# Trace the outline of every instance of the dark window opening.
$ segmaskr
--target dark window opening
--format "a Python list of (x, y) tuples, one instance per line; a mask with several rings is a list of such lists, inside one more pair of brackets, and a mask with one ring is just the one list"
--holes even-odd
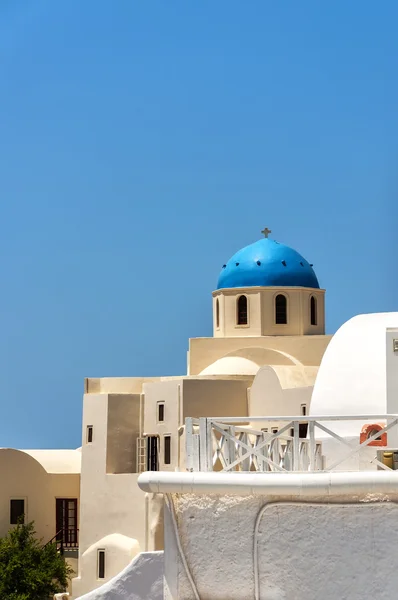
[(306, 405), (301, 405), (301, 414), (302, 416), (306, 416), (307, 412), (307, 408)]
[(299, 426), (299, 438), (306, 438), (307, 436), (308, 427), (308, 423), (300, 423)]
[(10, 502), (10, 524), (14, 525), (20, 523), (24, 523), (25, 521), (24, 517), (25, 509), (25, 503), (24, 499), (12, 499)]
[(164, 464), (168, 465), (171, 464), (171, 437), (171, 435), (164, 436)]
[(216, 327), (219, 328), (220, 319), (219, 318), (219, 301), (220, 300), (216, 299)]
[(158, 406), (158, 422), (163, 422), (164, 420), (164, 403), (159, 403)]
[(310, 303), (311, 321), (311, 325), (317, 325), (317, 302), (315, 297), (313, 296), (311, 296)]
[(248, 321), (247, 304), (247, 297), (243, 295), (238, 298), (237, 309), (238, 314), (237, 315), (237, 324), (240, 325), (247, 325)]
[(280, 294), (276, 296), (275, 303), (275, 324), (287, 324), (287, 301), (286, 296)]
[(99, 550), (98, 553), (98, 579), (104, 579), (105, 577), (105, 551), (103, 550)]
[(147, 436), (147, 471), (158, 471), (158, 436)]
[(93, 439), (93, 426), (87, 426), (87, 443), (92, 443)]

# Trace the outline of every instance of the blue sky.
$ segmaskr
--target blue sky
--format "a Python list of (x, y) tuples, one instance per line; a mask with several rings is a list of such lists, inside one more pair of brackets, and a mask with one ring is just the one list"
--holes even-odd
[(187, 338), (211, 335), (211, 297), (221, 266), (237, 249), (260, 238), (265, 225), (272, 229), (274, 238), (294, 247), (313, 263), (322, 287), (327, 287), (327, 331), (333, 333), (345, 320), (361, 312), (387, 311), (397, 309), (396, 246), (393, 237), (397, 208), (398, 75), (397, 2), (358, 1), (219, 1), (153, 0), (149, 2), (90, 0), (3, 0), (0, 5), (0, 152), (1, 210), (0, 378), (1, 392), (0, 446), (31, 447), (75, 447), (80, 445), (83, 377), (183, 374), (186, 367)]

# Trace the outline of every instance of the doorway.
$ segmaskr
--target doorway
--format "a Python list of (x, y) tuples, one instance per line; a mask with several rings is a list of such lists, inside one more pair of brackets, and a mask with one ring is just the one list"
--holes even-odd
[(60, 543), (63, 548), (76, 548), (78, 544), (77, 513), (77, 499), (66, 498), (56, 498), (56, 528), (57, 542)]

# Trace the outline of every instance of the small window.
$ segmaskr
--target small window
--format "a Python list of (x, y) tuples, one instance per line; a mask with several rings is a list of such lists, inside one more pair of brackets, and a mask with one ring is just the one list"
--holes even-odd
[(305, 438), (307, 437), (308, 427), (308, 423), (300, 423), (299, 426), (299, 437), (300, 439)]
[(219, 300), (217, 297), (216, 302), (216, 328), (218, 329), (220, 325), (219, 312)]
[(92, 443), (93, 439), (93, 427), (94, 426), (91, 425), (87, 426), (87, 433), (86, 440), (87, 438), (87, 443)]
[(278, 433), (278, 428), (272, 428), (272, 434), (274, 434)]
[(307, 414), (307, 406), (304, 404), (302, 404), (301, 407), (301, 414), (302, 416), (306, 416)]
[(317, 301), (315, 297), (313, 296), (311, 296), (310, 301), (311, 325), (317, 325)]
[(24, 523), (25, 521), (24, 517), (25, 513), (25, 499), (12, 499), (10, 502), (10, 524), (14, 525), (20, 523)]
[(237, 305), (237, 324), (240, 325), (247, 325), (248, 321), (247, 301), (247, 297), (243, 295), (238, 298)]
[(160, 402), (159, 404), (158, 402), (158, 422), (164, 422), (165, 407), (164, 402)]
[(168, 465), (171, 464), (171, 437), (171, 435), (164, 436), (164, 464)]
[(105, 550), (98, 550), (98, 579), (104, 579), (105, 577)]
[(287, 324), (287, 300), (286, 296), (282, 294), (278, 294), (275, 299), (275, 324)]

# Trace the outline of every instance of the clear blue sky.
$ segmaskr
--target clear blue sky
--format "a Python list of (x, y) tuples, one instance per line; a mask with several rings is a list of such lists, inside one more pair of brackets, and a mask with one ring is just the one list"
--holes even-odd
[(33, 447), (76, 447), (80, 445), (83, 377), (185, 374), (188, 337), (211, 335), (211, 296), (222, 264), (239, 248), (260, 238), (264, 225), (272, 229), (274, 238), (294, 247), (313, 263), (322, 287), (327, 287), (327, 329), (331, 334), (347, 319), (358, 313), (397, 309), (397, 246), (392, 234), (397, 221), (398, 65), (397, 1), (253, 1), (119, 0), (2, 0), (0, 7), (0, 147), (1, 215), (0, 374), (1, 396), (0, 446)]

